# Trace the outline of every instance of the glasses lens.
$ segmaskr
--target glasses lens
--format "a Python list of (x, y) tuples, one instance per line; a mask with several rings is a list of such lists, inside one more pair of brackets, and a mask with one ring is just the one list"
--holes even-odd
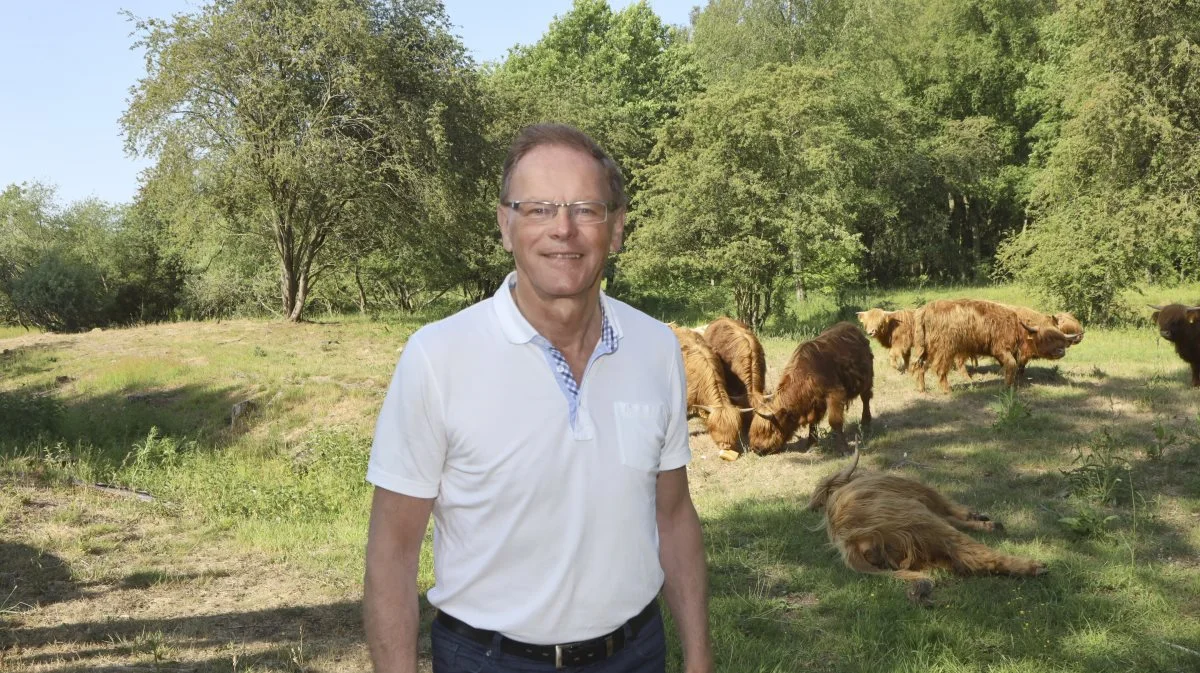
[(520, 202), (516, 208), (521, 217), (536, 221), (547, 220), (553, 218), (557, 213), (558, 206), (552, 203), (534, 202)]
[(607, 205), (602, 202), (590, 202), (571, 203), (570, 212), (571, 216), (578, 224), (598, 224), (604, 222), (607, 218)]

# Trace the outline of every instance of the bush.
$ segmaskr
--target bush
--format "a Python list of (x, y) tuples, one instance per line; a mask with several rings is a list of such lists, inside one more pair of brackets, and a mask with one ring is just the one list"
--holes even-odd
[(91, 265), (80, 259), (52, 250), (42, 255), (37, 262), (13, 281), (11, 293), (13, 308), (22, 322), (52, 332), (74, 332), (86, 330), (105, 323), (110, 301), (104, 289), (100, 273)]

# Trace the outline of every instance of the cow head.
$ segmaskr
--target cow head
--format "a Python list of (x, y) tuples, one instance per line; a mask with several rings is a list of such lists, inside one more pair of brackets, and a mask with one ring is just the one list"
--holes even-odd
[(1074, 337), (1069, 337), (1055, 327), (1036, 327), (1020, 322), (1026, 333), (1026, 338), (1030, 343), (1034, 352), (1040, 357), (1046, 359), (1059, 359), (1065, 356), (1067, 347), (1078, 342)]
[(853, 474), (859, 462), (860, 454), (856, 447), (853, 457), (852, 463), (841, 471), (822, 480), (814, 490), (807, 507), (811, 511), (821, 510), (825, 506), (829, 498), (835, 491), (848, 483), (854, 478)]
[(1191, 325), (1195, 324), (1200, 315), (1200, 306), (1187, 306), (1179, 304), (1173, 304), (1164, 306), (1148, 306), (1154, 310), (1150, 319), (1158, 325), (1160, 334), (1164, 339), (1174, 342), (1184, 336)]
[(861, 311), (856, 314), (868, 337), (878, 337), (882, 342), (889, 340), (891, 334), (903, 320), (900, 311), (888, 311), (878, 308), (873, 308), (867, 311)]
[(1084, 334), (1084, 330), (1082, 325), (1074, 316), (1069, 313), (1064, 312), (1055, 314), (1051, 317), (1053, 324), (1070, 339), (1072, 339), (1072, 344), (1077, 344), (1082, 341)]

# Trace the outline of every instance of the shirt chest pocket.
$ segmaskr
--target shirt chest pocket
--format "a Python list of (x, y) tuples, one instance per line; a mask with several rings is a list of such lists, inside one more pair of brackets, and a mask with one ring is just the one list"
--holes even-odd
[(665, 406), (660, 404), (644, 403), (614, 402), (614, 411), (621, 462), (627, 467), (650, 472), (657, 472), (665, 439), (667, 422)]

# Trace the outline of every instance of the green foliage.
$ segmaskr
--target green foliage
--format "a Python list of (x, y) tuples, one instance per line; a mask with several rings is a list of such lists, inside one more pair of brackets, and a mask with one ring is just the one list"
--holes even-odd
[(996, 396), (995, 401), (991, 406), (996, 413), (996, 418), (993, 422), (993, 428), (1002, 431), (1019, 430), (1024, 421), (1032, 416), (1032, 412), (1028, 404), (1022, 400), (1016, 388), (1007, 387)]
[(53, 250), (46, 253), (11, 283), (11, 298), (14, 309), (22, 321), (48, 331), (75, 332), (89, 329), (103, 323), (109, 307), (101, 271), (79, 257)]
[(1113, 504), (1129, 488), (1130, 466), (1128, 459), (1124, 456), (1110, 428), (1103, 428), (1092, 437), (1090, 449), (1078, 445), (1074, 449), (1076, 456), (1072, 461), (1073, 468), (1060, 470), (1065, 477), (1071, 494), (1082, 499), (1098, 505)]
[(1045, 22), (1047, 61), (1036, 73), (1034, 89), (1026, 95), (1041, 116), (1032, 133), (1037, 138), (1032, 208), (1037, 217), (1030, 228), (1006, 247), (999, 259), (1003, 270), (1091, 322), (1111, 321), (1122, 308), (1113, 301), (1120, 291), (1140, 281), (1181, 280), (1200, 269), (1200, 213), (1191, 196), (1197, 187), (1200, 140), (1200, 56), (1193, 43), (1200, 28), (1200, 17), (1190, 5), (1169, 0), (1079, 0), (1062, 4)]

